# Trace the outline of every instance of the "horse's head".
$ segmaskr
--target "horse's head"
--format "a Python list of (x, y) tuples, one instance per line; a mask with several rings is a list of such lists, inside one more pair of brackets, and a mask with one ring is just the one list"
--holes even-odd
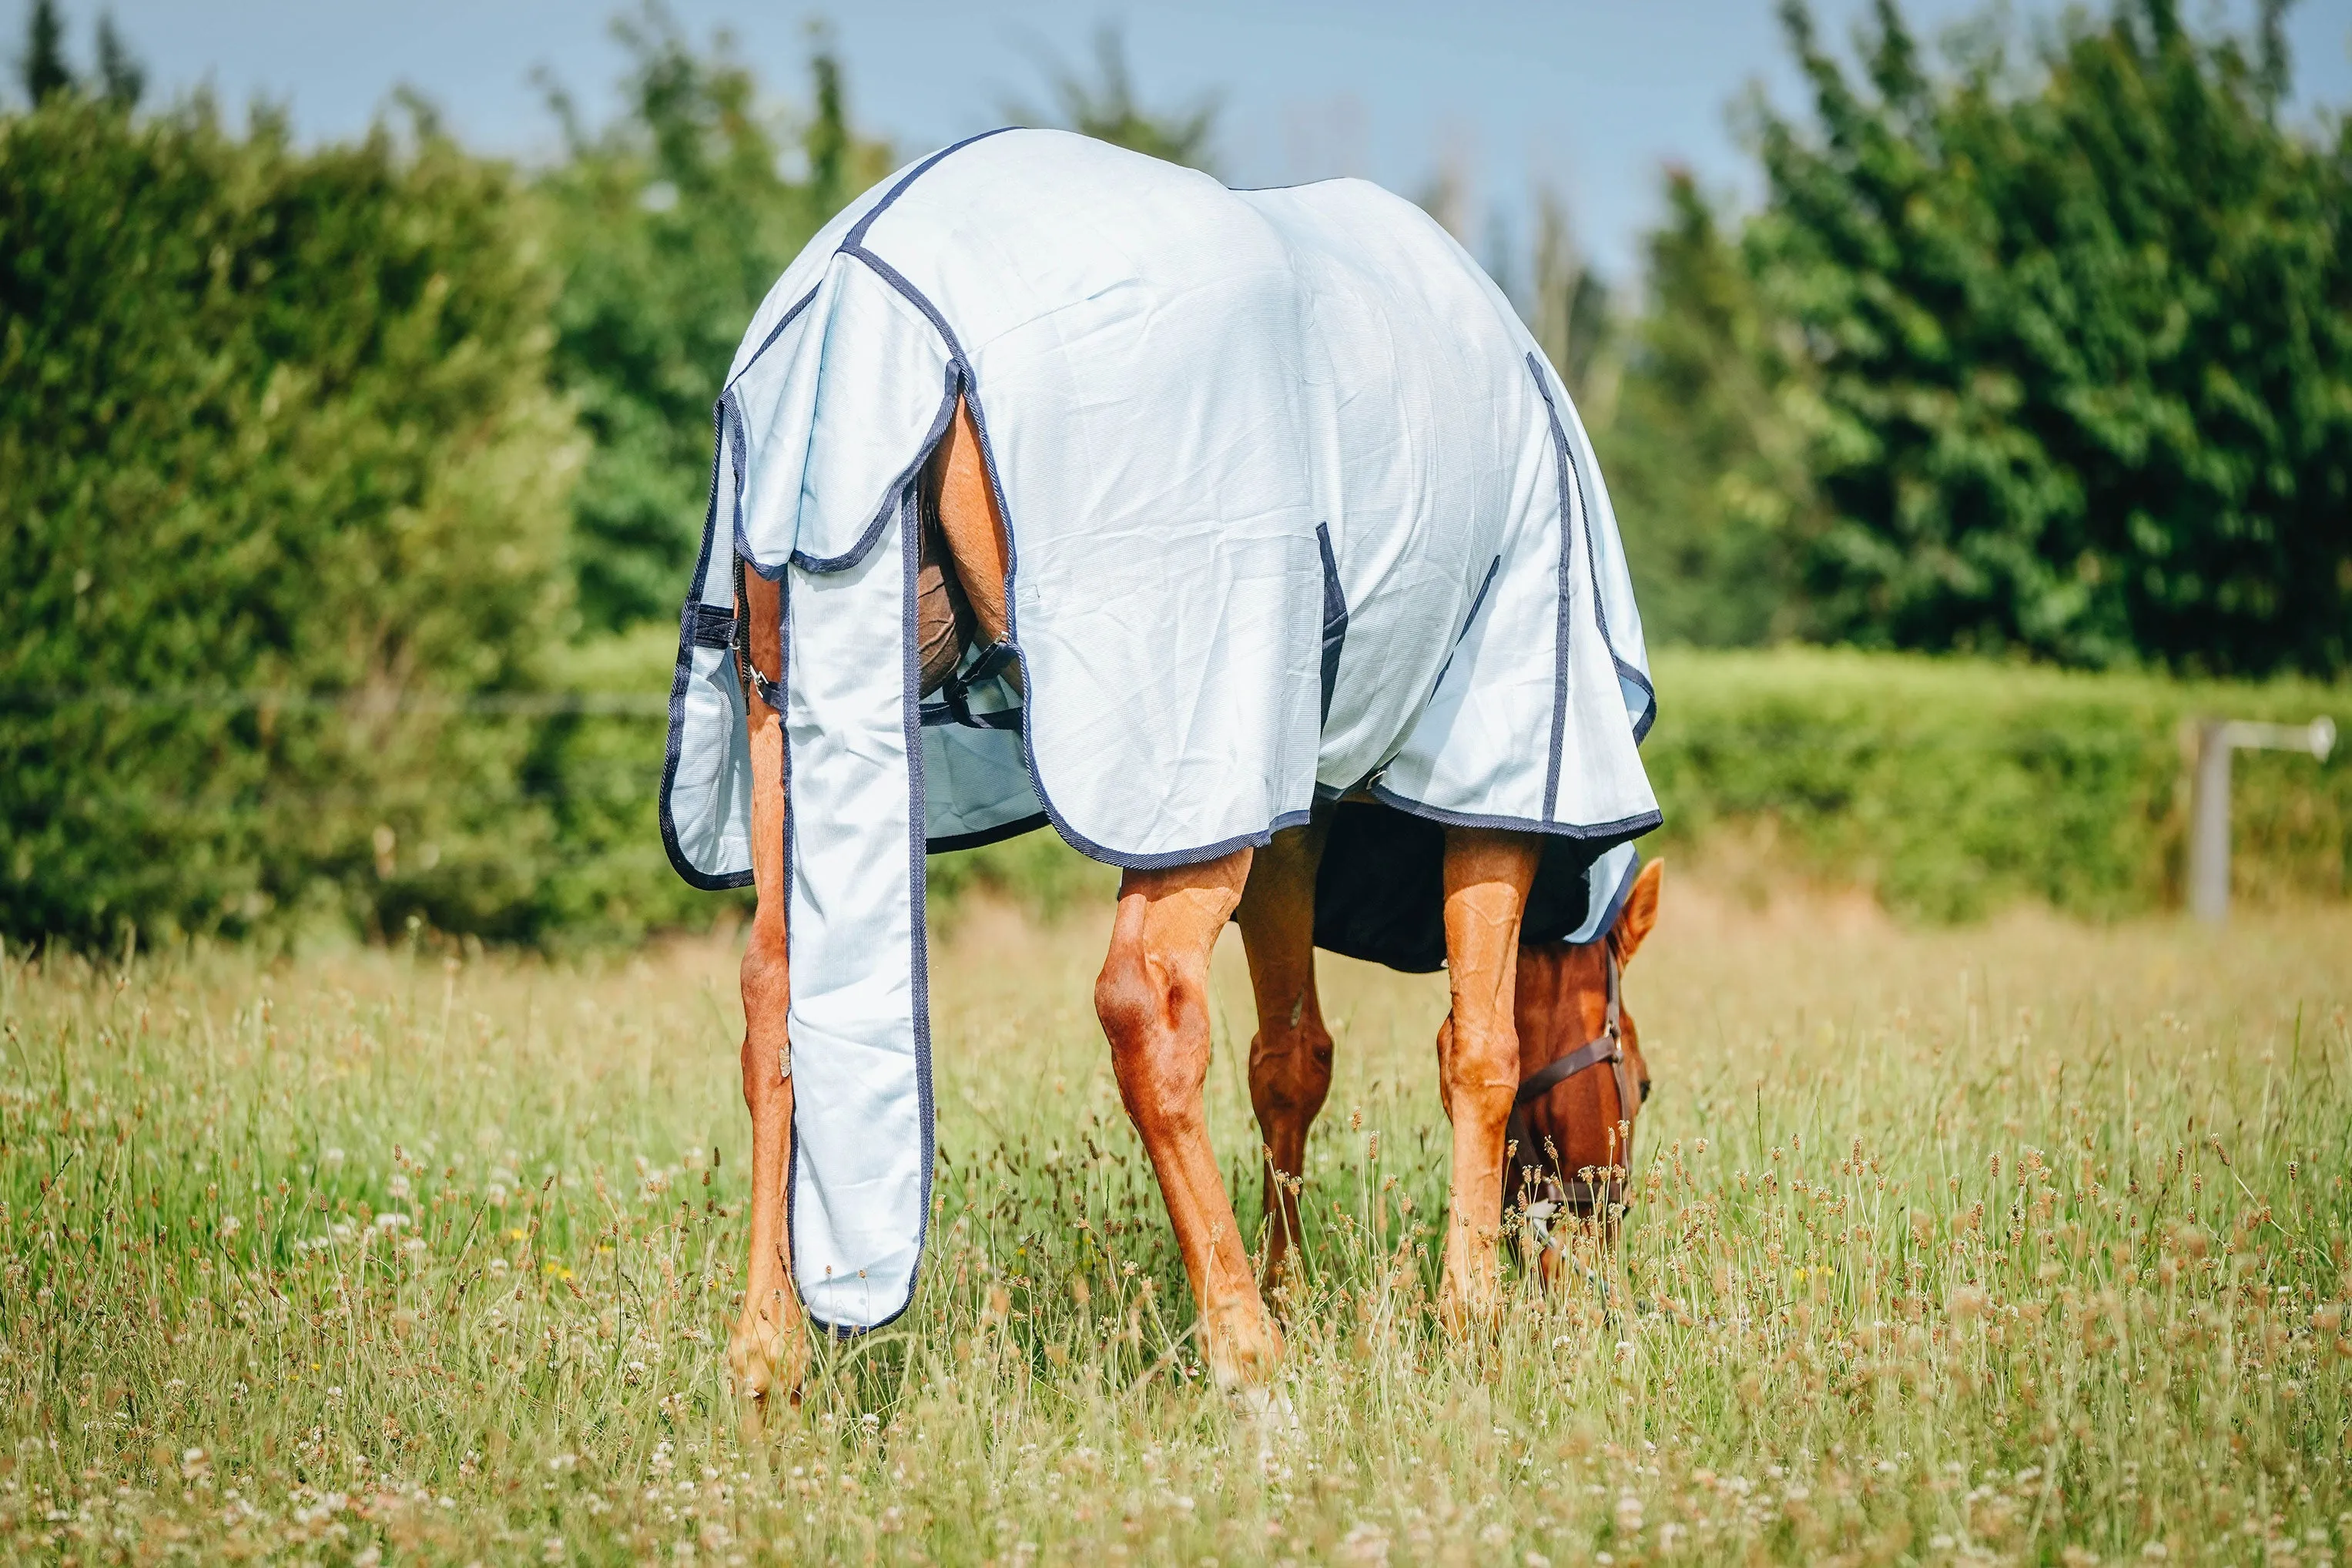
[[(1504, 1188), (1511, 1199), (1535, 1203), (1548, 1195), (1574, 1213), (1594, 1213), (1611, 1190), (1622, 1190), (1610, 1174), (1629, 1168), (1631, 1136), (1649, 1079), (1633, 1018), (1622, 1005), (1619, 977), (1654, 925), (1664, 862), (1652, 860), (1643, 868), (1612, 925), (1601, 939), (1583, 943), (1546, 942), (1524, 945), (1518, 953), (1515, 1012), (1519, 1042), (1522, 1098), (1510, 1123), (1515, 1147)], [(1541, 1191), (1523, 1189), (1526, 1170), (1538, 1171)]]

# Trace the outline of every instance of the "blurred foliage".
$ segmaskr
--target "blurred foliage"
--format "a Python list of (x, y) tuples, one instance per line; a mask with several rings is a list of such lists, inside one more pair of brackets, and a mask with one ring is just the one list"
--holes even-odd
[(551, 84), (550, 101), (564, 130), (567, 155), (539, 181), (562, 284), (554, 312), (556, 380), (574, 399), (593, 452), (573, 500), (572, 549), (581, 611), (589, 627), (613, 631), (648, 618), (672, 625), (697, 551), (709, 479), (711, 406), (746, 324), (789, 261), (843, 205), (889, 171), (889, 147), (850, 130), (840, 69), (820, 36), (811, 58), (811, 108), (802, 116), (773, 114), (762, 104), (755, 78), (723, 33), (708, 53), (694, 50), (667, 12), (651, 5), (613, 26), (630, 60), (620, 116), (600, 127), (585, 126), (571, 96)]
[(18, 61), (18, 81), (28, 101), (37, 106), (55, 93), (72, 89), (76, 83), (64, 54), (64, 28), (54, 0), (33, 0), (26, 16), (26, 43)]
[[(1609, 423), (1615, 410), (1622, 363), (1618, 314), (1611, 290), (1589, 265), (1576, 243), (1565, 204), (1551, 191), (1538, 196), (1530, 297), (1522, 307), (1526, 323), (1546, 357), (1556, 368), (1586, 423)], [(1490, 260), (1487, 268), (1502, 280), (1507, 269)]]
[(1051, 921), (1091, 901), (1097, 908), (1107, 909), (1116, 898), (1120, 877), (1118, 869), (1081, 856), (1049, 827), (971, 850), (933, 856), (927, 861), (927, 883), (934, 923), (952, 921), (966, 900), (980, 894), (1013, 904), (1036, 918)]
[[(1661, 845), (1695, 847), (1718, 869), (1747, 866), (1759, 885), (1788, 877), (1869, 889), (1895, 912), (1929, 921), (1968, 920), (2024, 900), (2075, 913), (2105, 918), (2179, 902), (2189, 800), (2181, 724), (2203, 713), (2302, 723), (2322, 714), (2352, 725), (2352, 689), (2290, 679), (2260, 684), (2187, 682), (2138, 673), (2088, 673), (1984, 661), (1790, 647), (1765, 653), (1662, 652), (1655, 661), (1661, 716), (1643, 752), (1668, 823)], [(2257, 901), (2344, 898), (2352, 889), (2352, 755), (2340, 749), (2326, 763), (2292, 753), (2240, 752), (2234, 765), (2233, 881), (2240, 893)]]
[(1650, 308), (1630, 326), (1629, 363), (1613, 402), (1591, 416), (1641, 605), (1645, 633), (1653, 643), (1737, 647), (1780, 640), (1802, 629), (1790, 542), (1813, 530), (1818, 510), (1799, 416), (1787, 404), (1795, 380), (1787, 350), (1737, 248), (1737, 237), (1685, 170), (1667, 176), (1668, 219), (1644, 243)]
[[(805, 105), (776, 108), (724, 36), (700, 48), (653, 5), (615, 25), (629, 62), (619, 111), (594, 126), (551, 84), (563, 154), (529, 176), (466, 152), (415, 98), (361, 142), (301, 151), (272, 110), (233, 132), (204, 98), (135, 118), (144, 71), (109, 22), (80, 69), (56, 6), (41, 0), (16, 63), (26, 106), (0, 115), (0, 934), (92, 947), (196, 932), (287, 932), (319, 921), (387, 934), (413, 919), (450, 931), (541, 942), (618, 940), (738, 915), (746, 900), (694, 894), (667, 872), (654, 817), (672, 619), (706, 501), (709, 405), (744, 325), (788, 259), (892, 160), (852, 127), (838, 64), (814, 34)], [(1607, 466), (1654, 643), (1737, 647), (1798, 637), (2223, 672), (2342, 671), (2352, 660), (2352, 286), (2345, 248), (2352, 132), (2281, 126), (2287, 67), (2273, 6), (2248, 38), (2190, 36), (2159, 0), (2126, 0), (2015, 59), (1995, 17), (1930, 71), (1892, 4), (1864, 33), (1858, 80), (1822, 52), (1801, 5), (1784, 14), (1812, 91), (1807, 120), (1754, 111), (1767, 195), (1743, 217), (1673, 173), (1634, 313), (1581, 260), (1564, 207), (1543, 203), (1520, 309), (1583, 408)], [(1956, 919), (2022, 897), (2100, 913), (2170, 899), (2181, 826), (2174, 728), (2191, 709), (2352, 721), (2339, 689), (2079, 678), (2005, 664), (1788, 654), (1755, 658), (1661, 655), (1665, 719), (1647, 749), (1675, 840), (1758, 849), (1759, 864), (1868, 885), (1906, 912)], [(2240, 883), (2258, 896), (2345, 893), (2345, 763), (2242, 761)], [(1118, 33), (1104, 31), (1089, 79), (1052, 65), (1049, 121), (1196, 166), (1212, 162), (1215, 102), (1169, 114), (1140, 104)], [(940, 911), (979, 890), (1051, 913), (1109, 876), (1043, 833), (932, 863)], [(1460, 181), (1430, 198), (1462, 225)]]
[[(272, 115), (233, 136), (204, 103), (135, 122), (116, 104), (64, 88), (0, 123), (0, 568), (9, 614), (0, 632), (0, 932), (111, 944), (131, 922), (148, 932), (250, 931), (272, 912), (318, 908), (380, 931), (411, 913), (456, 929), (521, 934), (548, 831), (543, 815), (510, 796), (527, 724), (446, 711), (452, 701), (530, 690), (539, 658), (562, 627), (563, 504), (582, 447), (548, 378), (550, 292), (514, 177), (454, 145), (423, 112), (356, 143), (299, 153)], [(236, 693), (283, 693), (257, 706)]]
[(2143, 658), (2225, 672), (2341, 671), (2352, 663), (2352, 136), (2340, 122), (2333, 149), (2290, 133), (2276, 117), (2286, 67), (2273, 0), (2254, 40), (2197, 38), (2167, 0), (2135, 0), (2098, 20), (2073, 18), (2045, 52), (2039, 89), (2013, 97), (2000, 34), (1982, 33), (1946, 83), (1928, 77), (1898, 11), (1885, 0), (1864, 43), (1866, 88), (1853, 83), (1816, 44), (1806, 11), (1790, 0), (1788, 31), (1814, 90), (1817, 132), (1766, 116), (1761, 147), (1773, 196), (1749, 243), (1777, 302), (1811, 343), (1822, 407), (1812, 462), (1838, 521), (1810, 543), (1803, 566), (1819, 632), (1871, 645), (2019, 647), (2094, 667)]
[[(1668, 632), (1707, 642), (1756, 640), (1781, 630), (1870, 647), (2000, 650), (2094, 667), (2150, 662), (2189, 671), (2339, 673), (2352, 664), (2352, 132), (2339, 116), (2305, 133), (2279, 121), (2287, 68), (2275, 0), (2266, 0), (2252, 39), (2191, 33), (2168, 0), (2125, 0), (2102, 16), (2071, 12), (2029, 62), (2019, 62), (1997, 13), (1960, 34), (1943, 74), (1931, 70), (1893, 0), (1861, 34), (1859, 81), (1821, 47), (1806, 6), (1790, 0), (1781, 15), (1811, 91), (1810, 121), (1756, 111), (1767, 199), (1731, 240), (1712, 236), (1685, 179), (1670, 185), (1674, 217), (1653, 244), (1652, 301), (1628, 375), (1627, 424), (1603, 455), (1629, 471), (1631, 542)], [(1788, 584), (1782, 616), (1753, 602), (1759, 581)]]
[[(1687, 858), (1759, 897), (1801, 885), (1864, 889), (1902, 918), (1930, 923), (1967, 921), (2028, 902), (2105, 920), (2179, 904), (2189, 798), (2183, 725), (2211, 713), (2300, 724), (2323, 714), (2352, 734), (2352, 691), (2294, 678), (2261, 683), (2185, 681), (2138, 672), (2080, 672), (1983, 660), (1789, 647), (1767, 651), (1664, 649), (1654, 657), (1662, 714), (1643, 753), (1668, 824), (1643, 849)], [(2325, 763), (2297, 753), (2239, 752), (2234, 763), (2232, 883), (2238, 898), (2260, 906), (2352, 897), (2352, 751), (2339, 748)], [(982, 891), (1049, 918), (1109, 897), (1116, 876), (1044, 830), (977, 851), (934, 858), (929, 866), (935, 916), (952, 921), (960, 900)]]
[(1050, 56), (1045, 63), (1054, 106), (1049, 111), (1014, 99), (1003, 106), (1006, 121), (1018, 125), (1060, 127), (1156, 158), (1215, 173), (1213, 140), (1219, 104), (1213, 96), (1182, 110), (1165, 111), (1147, 109), (1137, 97), (1123, 36), (1117, 25), (1105, 23), (1094, 38), (1095, 73), (1093, 80)]
[[(1803, 886), (1864, 889), (1900, 917), (1925, 923), (1964, 921), (2031, 902), (2100, 920), (2179, 904), (2189, 790), (2182, 724), (2210, 714), (2302, 723), (2324, 714), (2352, 734), (2352, 689), (2289, 678), (2262, 683), (2187, 681), (2140, 672), (2084, 672), (1972, 658), (1787, 647), (1768, 650), (1662, 649), (1654, 656), (1661, 716), (1643, 752), (1667, 826), (1643, 847), (1706, 867), (1713, 878), (1761, 897)], [(2249, 904), (2275, 905), (2352, 896), (2352, 750), (2340, 747), (2324, 764), (2304, 754), (2240, 752), (2233, 768), (2233, 888)], [(971, 854), (934, 858), (930, 882), (945, 913), (975, 887), (1048, 913), (1108, 896), (1110, 874), (1045, 830)]]
[(565, 692), (593, 700), (622, 695), (643, 703), (616, 712), (555, 712), (541, 719), (519, 773), (518, 789), (547, 812), (557, 853), (541, 872), (530, 909), (535, 941), (558, 949), (639, 941), (653, 931), (723, 925), (748, 913), (753, 903), (750, 892), (711, 894), (691, 888), (672, 871), (659, 835), (656, 793), (664, 757), (666, 702), (677, 650), (676, 621), (641, 623), (626, 632), (592, 637), (563, 650), (560, 682)]

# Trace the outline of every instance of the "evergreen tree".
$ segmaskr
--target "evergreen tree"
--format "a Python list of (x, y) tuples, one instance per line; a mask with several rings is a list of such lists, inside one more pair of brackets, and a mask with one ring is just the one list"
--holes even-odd
[(1104, 24), (1094, 39), (1095, 75), (1092, 80), (1055, 59), (1046, 65), (1055, 108), (1047, 112), (1016, 100), (1005, 106), (1006, 117), (1016, 124), (1058, 126), (1159, 159), (1215, 173), (1213, 137), (1219, 105), (1214, 98), (1205, 99), (1185, 110), (1161, 111), (1145, 108), (1137, 95), (1122, 34), (1115, 24)]
[(1643, 604), (1644, 629), (1656, 640), (1707, 646), (1748, 646), (1795, 634), (1805, 628), (1792, 565), (1793, 543), (1808, 531), (1817, 508), (1802, 437), (1805, 390), (1781, 326), (1768, 317), (1736, 236), (1685, 169), (1667, 174), (1668, 221), (1644, 240), (1646, 310), (1631, 324), (1627, 362), (1612, 420), (1595, 433)]
[[(694, 50), (665, 11), (651, 7), (614, 27), (632, 61), (623, 114), (592, 131), (560, 88), (549, 92), (566, 135), (570, 156), (542, 180), (563, 288), (556, 307), (554, 369), (560, 385), (575, 399), (595, 447), (575, 500), (573, 548), (580, 608), (590, 629), (616, 629), (641, 620), (674, 618), (698, 540), (707, 492), (711, 407), (742, 331), (786, 264), (844, 204), (888, 172), (889, 149), (851, 130), (838, 64), (821, 44), (812, 56), (812, 110), (795, 124), (763, 110), (756, 79), (723, 34), (709, 53)], [(805, 166), (798, 178), (784, 168), (788, 150)]]
[(264, 114), (243, 137), (222, 129), (204, 102), (143, 122), (74, 92), (51, 92), (35, 111), (0, 119), (0, 935), (113, 946), (124, 931), (247, 932), (308, 913), (392, 931), (412, 911), (447, 930), (529, 935), (548, 831), (544, 815), (516, 792), (528, 723), (452, 711), (470, 701), (511, 702), (531, 690), (562, 615), (562, 519), (579, 452), (568, 411), (546, 386), (548, 278), (531, 263), (528, 207), (509, 171), (471, 158), (425, 124), (310, 153), (295, 149), (283, 118)]
[(76, 82), (63, 52), (63, 27), (54, 0), (33, 0), (27, 15), (26, 47), (19, 60), (19, 80), (31, 104), (38, 106), (53, 94), (74, 89)]
[(1816, 629), (1837, 639), (1918, 648), (2011, 648), (2087, 666), (2144, 659), (2223, 672), (2339, 671), (2352, 665), (2352, 141), (2339, 121), (2323, 141), (2283, 128), (2276, 116), (2288, 69), (2273, 4), (2253, 41), (2194, 36), (2168, 0), (2127, 0), (2102, 19), (2071, 16), (2028, 75), (2013, 70), (1999, 34), (1987, 28), (1946, 77), (1930, 70), (1894, 0), (1879, 0), (1856, 81), (1821, 47), (1802, 0), (1786, 0), (1782, 17), (1811, 88), (1812, 123), (1766, 114), (1759, 129), (1769, 199), (1745, 236), (1749, 265), (1771, 312), (1800, 332), (1821, 418), (1810, 431), (1809, 464), (1833, 521), (1804, 542), (1802, 571)]
[(135, 107), (144, 92), (145, 68), (130, 51), (118, 32), (110, 14), (101, 14), (96, 32), (100, 80), (106, 100), (125, 110)]

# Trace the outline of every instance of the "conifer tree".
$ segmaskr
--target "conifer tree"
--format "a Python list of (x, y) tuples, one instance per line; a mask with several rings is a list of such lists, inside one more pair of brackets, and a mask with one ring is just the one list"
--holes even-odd
[(33, 0), (27, 15), (26, 47), (19, 60), (19, 80), (30, 103), (37, 107), (55, 93), (72, 90), (77, 82), (64, 57), (62, 24), (54, 0)]
[(110, 14), (101, 14), (97, 27), (97, 47), (100, 81), (103, 95), (109, 102), (126, 110), (135, 107), (144, 92), (145, 69), (121, 39)]

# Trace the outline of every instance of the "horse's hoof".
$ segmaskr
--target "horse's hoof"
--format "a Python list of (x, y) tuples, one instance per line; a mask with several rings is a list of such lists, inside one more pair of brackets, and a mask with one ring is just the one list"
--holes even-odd
[(1261, 1303), (1252, 1302), (1248, 1309), (1230, 1308), (1221, 1317), (1204, 1347), (1204, 1358), (1215, 1386), (1230, 1393), (1260, 1388), (1271, 1379), (1281, 1358), (1283, 1344), (1281, 1331)]
[(1275, 1465), (1281, 1451), (1296, 1448), (1304, 1442), (1304, 1427), (1289, 1394), (1276, 1385), (1259, 1384), (1234, 1390), (1234, 1399), (1244, 1424), (1255, 1436), (1259, 1459), (1262, 1465)]
[(800, 1405), (803, 1353), (796, 1330), (780, 1324), (763, 1311), (748, 1310), (729, 1339), (728, 1359), (747, 1435), (755, 1434), (778, 1406)]
[(1439, 1320), (1447, 1331), (1456, 1335), (1465, 1335), (1498, 1327), (1504, 1318), (1499, 1289), (1460, 1289), (1448, 1285), (1441, 1289), (1438, 1305)]

